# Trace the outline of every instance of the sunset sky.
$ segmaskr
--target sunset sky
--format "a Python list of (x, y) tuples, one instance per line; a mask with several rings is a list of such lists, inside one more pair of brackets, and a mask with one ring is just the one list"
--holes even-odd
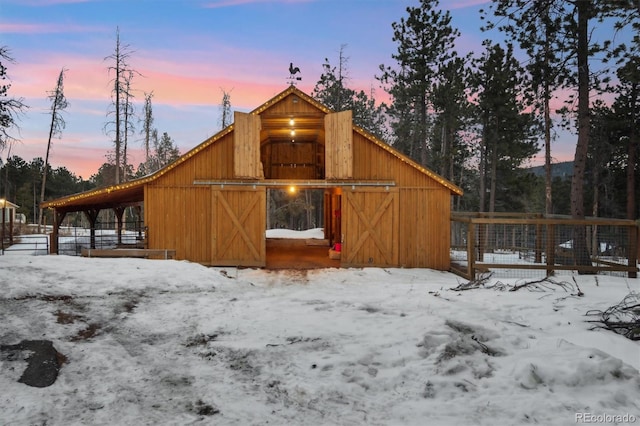
[[(220, 106), (223, 89), (231, 94), (232, 110), (250, 111), (287, 87), (290, 61), (301, 69), (302, 80), (297, 86), (309, 95), (320, 76), (325, 58), (337, 66), (340, 46), (346, 44), (350, 88), (369, 90), (374, 86), (378, 100), (386, 96), (374, 78), (381, 64), (395, 65), (391, 57), (397, 47), (393, 41), (391, 24), (406, 16), (406, 7), (418, 5), (416, 0), (42, 0), (0, 0), (0, 45), (8, 47), (16, 63), (7, 66), (12, 85), (9, 95), (23, 98), (30, 108), (19, 122), (20, 132), (11, 131), (21, 141), (0, 153), (3, 162), (10, 155), (18, 155), (26, 161), (45, 156), (50, 120), (48, 92), (54, 89), (59, 71), (66, 67), (65, 94), (70, 104), (63, 116), (67, 124), (62, 139), (54, 139), (50, 162), (54, 168), (64, 166), (77, 176), (88, 180), (106, 160), (106, 154), (113, 149), (112, 136), (105, 128), (111, 106), (111, 78), (107, 68), (113, 63), (105, 58), (113, 54), (118, 26), (122, 45), (129, 45), (131, 67), (141, 74), (133, 80), (137, 112), (141, 111), (145, 92), (153, 92), (154, 124), (160, 133), (167, 132), (184, 153), (220, 130)], [(479, 9), (489, 3), (482, 0), (441, 0), (441, 7), (451, 10), (454, 25), (463, 33), (456, 46), (461, 54), (473, 51), (480, 53), (482, 40), (491, 36), (480, 32)], [(576, 137), (565, 135), (554, 144), (553, 154), (558, 162), (573, 158)], [(130, 142), (131, 163), (137, 166), (142, 161), (140, 124), (136, 123), (138, 130)]]

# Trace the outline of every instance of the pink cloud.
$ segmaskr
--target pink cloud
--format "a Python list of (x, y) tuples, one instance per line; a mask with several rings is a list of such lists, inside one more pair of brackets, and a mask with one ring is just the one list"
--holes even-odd
[(29, 6), (33, 6), (37, 7), (42, 6), (50, 6), (60, 4), (68, 4), (83, 3), (87, 3), (92, 0), (23, 0), (23, 4)]
[(202, 7), (207, 8), (218, 8), (239, 6), (248, 4), (267, 3), (283, 3), (287, 4), (300, 3), (309, 3), (315, 0), (215, 0), (207, 3)]
[(8, 33), (21, 34), (37, 34), (58, 33), (95, 32), (97, 28), (79, 25), (57, 24), (29, 23), (15, 23), (0, 22), (0, 33), (10, 34)]
[(442, 6), (448, 9), (460, 9), (470, 7), (474, 7), (479, 5), (492, 3), (490, 0), (450, 0), (443, 3), (442, 2)]

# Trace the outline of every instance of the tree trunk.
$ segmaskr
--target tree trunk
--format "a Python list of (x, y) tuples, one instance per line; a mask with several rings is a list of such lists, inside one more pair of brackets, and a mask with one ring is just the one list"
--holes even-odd
[(419, 142), (421, 150), (420, 157), (422, 166), (427, 167), (427, 142), (426, 138), (427, 120), (427, 115), (426, 94), (422, 92), (421, 98), (419, 130)]
[[(578, 138), (574, 160), (571, 190), (571, 211), (573, 219), (584, 219), (584, 179), (590, 132), (589, 96), (590, 86), (589, 82), (588, 45), (588, 24), (591, 2), (577, 1), (576, 5), (578, 17), (577, 50), (578, 82)], [(586, 226), (574, 226), (573, 247), (575, 261), (577, 265), (591, 265), (586, 243)]]
[(552, 187), (552, 175), (551, 152), (551, 132), (550, 103), (549, 85), (545, 82), (544, 109), (544, 114), (545, 152), (545, 214), (550, 216), (553, 212)]
[(115, 70), (116, 74), (115, 81), (115, 123), (116, 128), (115, 133), (115, 183), (116, 185), (120, 183), (120, 165), (121, 161), (120, 156), (121, 143), (120, 126), (120, 83), (121, 63), (120, 50), (119, 29), (117, 35), (115, 60), (116, 58), (116, 66)]
[[(551, 49), (549, 42), (551, 36), (551, 30), (549, 24), (545, 25), (545, 59), (544, 68), (546, 77), (544, 84), (543, 103), (544, 101), (544, 125), (545, 147), (545, 214), (550, 216), (553, 212), (552, 185), (551, 143), (551, 126), (552, 124), (550, 114), (550, 100), (551, 94), (549, 78), (549, 59), (551, 55)], [(548, 18), (549, 12), (549, 5), (547, 4), (545, 11), (546, 18)]]
[[(43, 170), (42, 182), (40, 196), (40, 203), (44, 202), (45, 194), (46, 182), (48, 171), (48, 163), (50, 151), (51, 141), (54, 129), (54, 122), (56, 109), (55, 102), (54, 103), (51, 125), (48, 140), (48, 142)], [(41, 233), (41, 227), (43, 224), (43, 209), (40, 205), (39, 209), (38, 226), (38, 233)]]
[[(40, 196), (40, 203), (44, 202), (45, 195), (46, 181), (48, 172), (51, 141), (54, 133), (58, 103), (60, 87), (61, 78), (59, 78), (56, 88), (55, 96), (52, 108), (52, 112), (48, 142), (45, 159), (44, 166), (41, 189)], [(38, 229), (38, 233), (41, 233), (41, 227), (43, 224), (43, 208), (39, 207)]]
[(485, 174), (486, 166), (486, 126), (483, 132), (480, 150), (479, 173), (479, 212), (484, 212), (486, 203), (486, 172)]
[(638, 139), (640, 136), (638, 133), (637, 124), (639, 121), (637, 116), (638, 112), (636, 107), (638, 102), (638, 84), (634, 84), (632, 88), (631, 96), (631, 129), (628, 150), (627, 175), (626, 189), (627, 191), (627, 219), (636, 220), (635, 182), (636, 153), (638, 146)]
[(496, 195), (497, 177), (498, 147), (497, 139), (498, 135), (494, 132), (492, 140), (490, 142), (492, 146), (491, 151), (491, 171), (490, 182), (491, 186), (490, 191), (489, 208), (489, 212), (491, 213), (495, 212), (495, 203)]

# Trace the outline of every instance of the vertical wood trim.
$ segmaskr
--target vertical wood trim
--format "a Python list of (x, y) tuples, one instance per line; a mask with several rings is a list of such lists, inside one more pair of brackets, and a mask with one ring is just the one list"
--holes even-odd
[(353, 137), (352, 110), (335, 113), (330, 113), (325, 116), (325, 173), (326, 179), (346, 179), (353, 178)]
[(261, 120), (260, 116), (235, 111), (234, 114), (234, 162), (234, 176), (237, 178), (246, 178), (259, 179), (263, 177), (260, 156), (260, 140)]

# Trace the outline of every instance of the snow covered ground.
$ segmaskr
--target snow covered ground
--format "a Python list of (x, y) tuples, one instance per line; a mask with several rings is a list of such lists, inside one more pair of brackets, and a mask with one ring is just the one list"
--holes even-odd
[[(39, 389), (17, 382), (27, 361), (10, 359), (0, 351), (0, 425), (56, 425), (95, 424), (110, 425), (195, 424), (238, 425), (566, 425), (590, 419), (640, 423), (640, 344), (606, 330), (591, 330), (586, 311), (607, 309), (640, 288), (639, 279), (599, 276), (575, 276), (584, 297), (577, 297), (575, 289), (501, 291), (485, 288), (459, 292), (451, 290), (464, 280), (452, 274), (423, 269), (330, 269), (310, 271), (271, 271), (254, 269), (210, 268), (184, 261), (36, 256), (21, 253), (0, 256), (0, 345), (15, 344), (23, 340), (49, 339), (67, 359), (54, 385)], [(506, 286), (523, 281), (500, 279)]]

